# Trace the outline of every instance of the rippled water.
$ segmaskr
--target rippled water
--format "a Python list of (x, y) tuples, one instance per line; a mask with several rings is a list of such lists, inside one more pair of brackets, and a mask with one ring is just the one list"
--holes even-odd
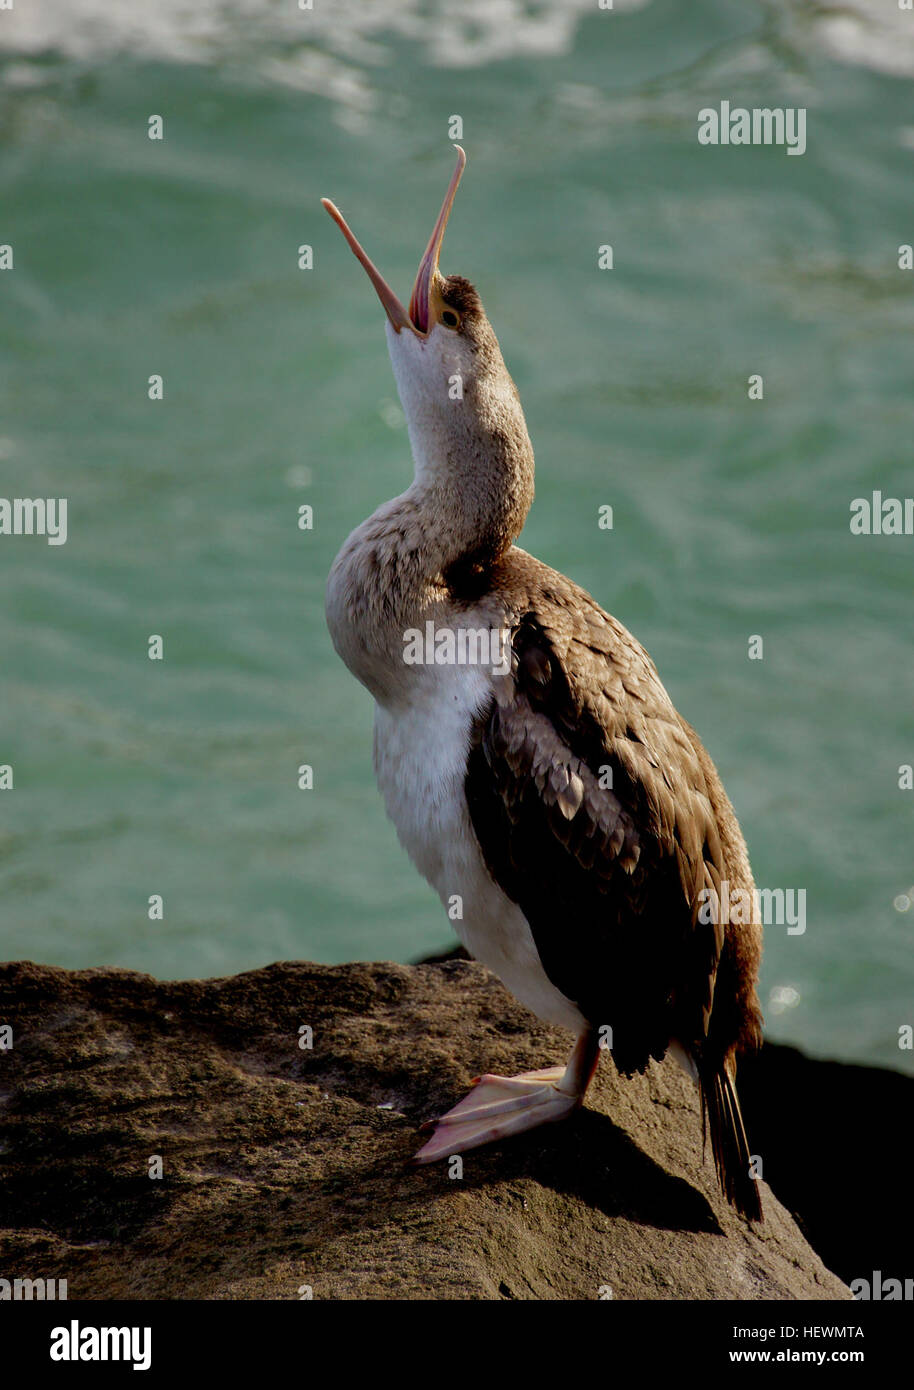
[[(860, 495), (911, 496), (912, 285), (896, 249), (913, 238), (914, 17), (886, 6), (688, 3), (416, 4), (156, 3), (71, 0), (0, 13), (0, 242), (14, 245), (15, 269), (0, 276), (0, 496), (68, 496), (68, 543), (0, 536), (0, 762), (14, 765), (15, 790), (0, 794), (2, 952), (72, 966), (117, 963), (167, 976), (224, 973), (285, 957), (410, 959), (450, 938), (439, 903), (401, 854), (372, 782), (370, 700), (335, 659), (321, 613), (325, 573), (345, 533), (409, 480), (409, 456), (376, 301), (317, 199), (333, 196), (399, 291), (407, 291), (451, 168), (447, 118), (462, 114), (469, 166), (449, 229), (444, 265), (478, 284), (523, 398), (538, 458), (538, 497), (522, 543), (587, 587), (647, 644), (677, 705), (710, 746), (744, 826), (759, 884), (807, 890), (807, 933), (769, 930), (763, 986), (771, 1035), (839, 1056), (905, 1066), (896, 1031), (912, 1018), (913, 793), (898, 790), (898, 765), (914, 761), (911, 537), (852, 537), (847, 508)], [(808, 152), (698, 146), (696, 112), (719, 102), (808, 108)], [(596, 270), (596, 247), (613, 244), (615, 270)], [(149, 634), (164, 635), (165, 661), (147, 660)], [(149, 114), (164, 115), (165, 140), (146, 139)], [(747, 377), (764, 375), (764, 401), (747, 400)], [(300, 504), (314, 506), (314, 531), (295, 528)], [(297, 790), (299, 764), (315, 767), (314, 790)], [(615, 530), (597, 529), (597, 507), (614, 506)], [(749, 635), (764, 636), (764, 661), (747, 660)], [(297, 270), (300, 244), (314, 245), (314, 270)], [(164, 401), (146, 398), (152, 373), (165, 378)], [(148, 920), (148, 897), (164, 896), (164, 921)]]

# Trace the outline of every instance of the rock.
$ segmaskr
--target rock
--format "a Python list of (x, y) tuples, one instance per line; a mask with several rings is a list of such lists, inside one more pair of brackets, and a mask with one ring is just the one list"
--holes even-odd
[[(2, 1269), (21, 1277), (67, 1278), (70, 1298), (300, 1298), (308, 1285), (317, 1299), (395, 1298), (596, 1299), (610, 1290), (615, 1299), (847, 1299), (850, 1292), (823, 1264), (769, 1190), (763, 1189), (766, 1223), (754, 1230), (732, 1214), (718, 1193), (709, 1154), (703, 1162), (697, 1094), (672, 1061), (626, 1082), (605, 1058), (584, 1109), (568, 1122), (463, 1156), (463, 1179), (449, 1178), (447, 1165), (412, 1169), (418, 1123), (455, 1103), (482, 1069), (513, 1073), (565, 1059), (571, 1038), (538, 1023), (476, 962), (447, 961), (416, 966), (282, 964), (223, 980), (166, 983), (122, 970), (67, 971), (25, 963), (0, 966), (0, 1023), (13, 1025), (13, 1049), (0, 1054), (0, 1229)], [(314, 1030), (311, 1050), (300, 1048), (302, 1024)], [(158, 1155), (163, 1176), (149, 1178)]]
[(889, 1069), (810, 1058), (795, 1048), (766, 1043), (757, 1057), (744, 1059), (740, 1067), (740, 1096), (755, 1147), (764, 1155), (764, 1173), (780, 1200), (795, 1214), (803, 1232), (828, 1266), (849, 1284), (859, 1277), (871, 1282), (877, 1269), (884, 1278), (910, 1278), (914, 1225), (914, 1208), (910, 1196), (910, 1117), (914, 1110), (914, 1078)]

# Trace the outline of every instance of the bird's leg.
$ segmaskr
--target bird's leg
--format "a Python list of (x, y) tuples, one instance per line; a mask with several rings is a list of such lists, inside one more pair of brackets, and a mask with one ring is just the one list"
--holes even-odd
[(416, 1164), (426, 1164), (566, 1117), (581, 1105), (599, 1060), (600, 1049), (595, 1030), (585, 1029), (579, 1037), (565, 1068), (558, 1066), (510, 1077), (487, 1074), (473, 1080), (474, 1089), (449, 1112), (436, 1121), (430, 1121), (421, 1127), (435, 1132), (413, 1160)]

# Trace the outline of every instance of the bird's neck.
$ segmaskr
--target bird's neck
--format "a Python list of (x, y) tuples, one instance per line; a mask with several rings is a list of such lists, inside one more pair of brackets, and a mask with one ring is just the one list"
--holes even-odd
[(401, 496), (383, 505), (349, 537), (333, 564), (327, 587), (327, 620), (336, 649), (351, 671), (383, 704), (396, 700), (415, 679), (415, 669), (404, 665), (405, 634), (431, 621), (438, 627), (454, 622), (456, 595), (484, 588), (486, 572), (518, 535), (529, 503), (521, 500), (469, 497), (455, 484), (427, 477), (417, 481)]
[(415, 481), (404, 494), (381, 507), (348, 538), (335, 562), (328, 582), (327, 617), (335, 647), (355, 675), (384, 703), (405, 688), (404, 633), (428, 623), (453, 625), (456, 613), (485, 590), (489, 571), (519, 536), (533, 498), (533, 453), (516, 390), (503, 366), (483, 381), (470, 380), (460, 402), (446, 403), (441, 393), (401, 389), (415, 464)]
[(518, 393), (487, 320), (476, 323), (474, 340), (450, 339), (443, 328), (424, 347), (388, 331), (391, 360), (407, 425), (416, 477), (405, 498), (420, 523), (426, 580), (449, 574), (455, 566), (488, 567), (518, 538), (533, 498), (533, 453)]

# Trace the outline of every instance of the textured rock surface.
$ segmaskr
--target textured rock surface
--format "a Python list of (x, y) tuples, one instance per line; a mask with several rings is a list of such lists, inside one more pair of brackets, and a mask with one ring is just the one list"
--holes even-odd
[(810, 1058), (794, 1048), (766, 1043), (758, 1057), (744, 1060), (740, 1068), (740, 1098), (756, 1146), (765, 1155), (765, 1175), (782, 1201), (796, 1214), (802, 1229), (830, 1269), (848, 1283), (860, 1277), (871, 1280), (876, 1269), (886, 1278), (911, 1278), (914, 1243), (914, 1206), (910, 1194), (911, 1117), (914, 1112), (914, 1078), (893, 1070)]
[[(605, 1058), (584, 1109), (570, 1121), (464, 1156), (463, 1178), (448, 1178), (446, 1166), (410, 1168), (418, 1122), (452, 1105), (482, 1069), (511, 1073), (564, 1060), (570, 1037), (538, 1024), (475, 962), (449, 961), (418, 966), (284, 964), (225, 980), (164, 983), (136, 973), (108, 970), (70, 972), (28, 964), (0, 965), (0, 1023), (13, 1027), (13, 1048), (0, 1055), (0, 1275), (68, 1279), (70, 1298), (297, 1298), (303, 1284), (318, 1298), (597, 1298), (602, 1285), (622, 1299), (843, 1299), (850, 1293), (824, 1266), (769, 1190), (763, 1190), (767, 1220), (755, 1231), (733, 1216), (718, 1194), (709, 1155), (704, 1161), (694, 1088), (670, 1061), (626, 1082)], [(298, 1046), (303, 1023), (314, 1029), (312, 1050)], [(161, 1155), (163, 1178), (149, 1179), (149, 1160)]]

